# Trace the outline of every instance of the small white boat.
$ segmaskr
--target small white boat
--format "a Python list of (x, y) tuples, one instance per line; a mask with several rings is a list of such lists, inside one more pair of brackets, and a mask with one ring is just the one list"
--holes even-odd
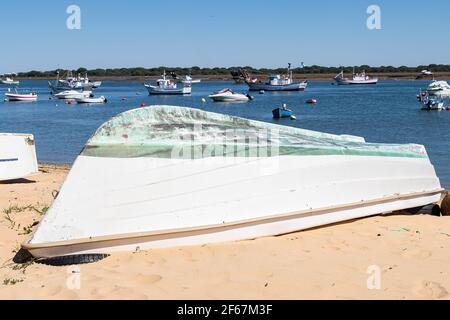
[(38, 167), (35, 148), (35, 143), (33, 135), (23, 134), (18, 134), (0, 133), (0, 181), (4, 181), (25, 178), (38, 172)]
[(21, 83), (18, 81), (16, 81), (9, 77), (7, 77), (3, 80), (0, 80), (0, 83), (7, 85), (15, 85), (17, 86)]
[(75, 99), (78, 104), (100, 104), (107, 103), (107, 99), (103, 96), (96, 98), (77, 98)]
[(34, 102), (38, 100), (38, 96), (36, 93), (32, 92), (24, 93), (19, 93), (16, 88), (13, 93), (9, 88), (8, 91), (5, 95), (6, 99), (11, 102), (15, 102), (19, 101), (24, 102)]
[(267, 82), (263, 83), (256, 80), (247, 78), (247, 83), (250, 91), (305, 91), (308, 85), (308, 81), (295, 82), (293, 79), (293, 73), (291, 69), (291, 64), (289, 64), (288, 71), (287, 75), (269, 75)]
[(366, 143), (363, 137), (340, 136), (266, 123), (193, 109), (170, 106), (150, 106), (119, 114), (101, 126), (87, 143), (84, 149), (75, 162), (58, 196), (32, 236), (22, 247), (37, 258), (50, 258), (71, 255), (98, 254), (159, 248), (200, 245), (273, 236), (379, 214), (419, 207), (438, 202), (443, 191), (440, 182), (423, 146), (411, 144), (403, 145)]
[(377, 78), (373, 78), (367, 75), (364, 70), (362, 73), (357, 73), (356, 74), (354, 70), (353, 73), (352, 79), (345, 78), (343, 69), (334, 79), (338, 85), (370, 85), (377, 84), (379, 80)]
[(59, 99), (70, 100), (80, 99), (87, 98), (91, 97), (92, 93), (92, 91), (83, 91), (71, 90), (67, 90), (65, 91), (64, 91), (54, 94), (55, 97)]
[(210, 95), (209, 94), (209, 98), (216, 102), (246, 102), (252, 100), (253, 98), (252, 96), (238, 93), (236, 93), (230, 89), (227, 88), (214, 93)]
[(450, 85), (445, 81), (433, 81), (427, 88), (426, 90), (430, 96), (434, 96), (449, 97), (450, 95)]
[(174, 81), (166, 78), (165, 70), (162, 78), (157, 80), (156, 86), (149, 84), (144, 84), (148, 91), (150, 95), (187, 95), (192, 93), (192, 88), (190, 83), (184, 83), (181, 87)]

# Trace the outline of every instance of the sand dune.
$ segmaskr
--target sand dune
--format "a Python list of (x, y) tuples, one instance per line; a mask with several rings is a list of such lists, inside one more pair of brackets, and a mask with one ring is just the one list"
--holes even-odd
[[(29, 179), (35, 182), (23, 181), (0, 185), (0, 299), (450, 299), (450, 217), (394, 215), (370, 218), (294, 234), (257, 240), (198, 247), (178, 248), (115, 254), (98, 263), (73, 267), (52, 267), (38, 264), (16, 265), (11, 260), (16, 252), (52, 201), (52, 191), (58, 190), (68, 172), (68, 167), (41, 166), (41, 174)], [(368, 281), (370, 286), (380, 284), (380, 289), (368, 290)]]

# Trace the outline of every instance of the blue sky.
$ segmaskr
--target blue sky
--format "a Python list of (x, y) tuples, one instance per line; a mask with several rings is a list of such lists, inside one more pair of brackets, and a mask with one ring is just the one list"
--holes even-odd
[[(119, 67), (192, 66), (197, 65), (202, 67), (248, 65), (259, 67), (284, 67), (289, 61), (298, 66), (302, 60), (308, 65), (314, 64), (331, 66), (348, 65), (413, 65), (439, 63), (450, 64), (450, 41), (444, 40), (450, 28), (450, 2), (446, 0), (433, 0), (433, 6), (439, 10), (428, 10), (429, 2), (420, 0), (347, 0), (343, 1), (321, 0), (310, 1), (298, 0), (174, 0), (169, 1), (119, 0), (16, 0), (2, 2), (0, 17), (3, 38), (0, 53), (0, 73), (19, 71), (85, 67)], [(366, 28), (367, 7), (372, 4), (380, 5), (382, 15), (382, 30), (370, 30)], [(66, 29), (66, 8), (72, 4), (80, 5), (82, 29), (74, 31)], [(432, 41), (437, 33), (442, 41)]]

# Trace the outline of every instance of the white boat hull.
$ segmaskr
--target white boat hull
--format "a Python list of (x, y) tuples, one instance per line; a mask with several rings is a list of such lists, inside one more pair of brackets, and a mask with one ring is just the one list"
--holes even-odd
[(33, 94), (28, 94), (20, 95), (22, 94), (5, 93), (5, 96), (8, 101), (15, 102), (20, 101), (25, 102), (29, 101), (30, 102), (34, 102), (38, 100), (38, 96)]
[[(118, 251), (196, 245), (272, 236), (363, 217), (422, 206), (439, 201), (442, 190), (440, 183), (423, 147), (414, 145), (372, 145), (357, 137), (328, 135), (203, 112), (198, 110), (165, 106), (153, 106), (124, 113), (102, 126), (88, 143), (86, 148), (76, 161), (58, 197), (32, 237), (23, 247), (37, 258), (90, 253), (108, 253)], [(173, 150), (169, 145), (184, 132), (191, 136), (186, 130), (200, 124), (206, 125), (205, 133), (195, 135), (204, 143), (213, 143), (222, 129), (243, 125), (242, 131), (230, 135), (231, 142), (239, 138), (240, 134), (253, 128), (260, 132), (262, 128), (281, 132), (274, 141), (287, 141), (295, 148), (277, 156), (210, 156), (192, 157), (188, 154), (180, 155), (176, 144)], [(317, 138), (327, 146), (315, 155)], [(145, 145), (146, 137), (154, 137), (154, 144)], [(261, 153), (268, 145), (257, 145)], [(223, 146), (223, 140), (219, 138), (217, 144)], [(184, 140), (180, 146), (187, 146)], [(308, 150), (308, 143), (314, 143)]]
[(32, 135), (10, 134), (0, 134), (0, 181), (19, 179), (27, 177), (38, 172), (38, 167), (35, 148), (34, 138)]
[(75, 99), (78, 104), (103, 104), (107, 102), (107, 100), (104, 96), (97, 98), (79, 98)]
[(238, 94), (234, 93), (236, 94), (214, 94), (209, 96), (209, 98), (216, 102), (246, 102), (250, 101), (250, 98), (247, 96), (243, 94)]
[(362, 80), (357, 80), (341, 79), (337, 79), (335, 80), (338, 85), (373, 85), (378, 83), (378, 79)]
[(307, 87), (308, 83), (306, 82), (297, 82), (299, 83), (294, 83), (286, 85), (274, 85), (262, 83), (252, 83), (248, 84), (250, 92), (251, 91), (304, 91)]
[(64, 91), (53, 95), (59, 99), (66, 100), (84, 99), (90, 97), (92, 93), (91, 91), (87, 91), (79, 92), (73, 91), (67, 92), (69, 91)]
[(145, 85), (150, 95), (188, 95), (192, 93), (192, 89), (191, 87), (187, 87), (172, 89), (164, 88), (156, 87), (158, 86)]

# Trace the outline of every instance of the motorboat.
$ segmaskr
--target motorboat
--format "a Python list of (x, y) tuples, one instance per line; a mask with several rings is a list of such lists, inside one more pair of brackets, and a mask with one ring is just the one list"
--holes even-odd
[(345, 78), (344, 72), (343, 70), (334, 78), (336, 83), (339, 85), (368, 85), (377, 84), (379, 80), (377, 78), (373, 78), (367, 75), (365, 71), (361, 73), (356, 73), (354, 69), (352, 79)]
[(450, 86), (447, 81), (432, 81), (434, 82), (430, 83), (426, 90), (430, 96), (436, 96), (449, 97), (450, 95)]
[(54, 95), (56, 98), (66, 100), (73, 100), (77, 99), (90, 98), (92, 95), (92, 91), (85, 91), (71, 90), (67, 90), (54, 94)]
[(273, 117), (274, 119), (291, 118), (294, 116), (292, 110), (288, 108), (286, 104), (285, 103), (282, 107), (276, 108), (272, 111)]
[(8, 92), (5, 93), (5, 97), (7, 101), (14, 102), (19, 102), (17, 101), (26, 102), (34, 102), (38, 100), (38, 96), (37, 94), (33, 92), (19, 93), (17, 89), (14, 89), (12, 92), (11, 89), (8, 89)]
[(5, 85), (13, 85), (18, 86), (20, 83), (20, 81), (16, 81), (9, 77), (5, 77), (7, 78), (0, 80), (0, 84), (1, 83)]
[(0, 133), (0, 181), (5, 181), (26, 178), (34, 174), (38, 173), (38, 165), (36, 155), (34, 136), (29, 134)]
[(399, 210), (422, 207), (440, 201), (443, 189), (423, 145), (410, 145), (367, 143), (363, 137), (329, 134), (273, 124), (188, 108), (156, 105), (128, 111), (114, 117), (102, 125), (89, 140), (75, 162), (56, 199), (30, 238), (21, 247), (37, 258), (52, 258), (70, 256), (72, 261), (87, 254), (108, 254), (113, 252), (145, 250), (159, 248), (193, 246), (274, 236), (380, 214), (387, 214)]
[(430, 97), (430, 95), (425, 91), (426, 92), (421, 92), (417, 97), (421, 104), (421, 110), (428, 111), (441, 111), (445, 109), (444, 105), (444, 101), (442, 97)]
[(102, 104), (107, 103), (107, 99), (103, 96), (101, 96), (97, 98), (92, 98), (88, 97), (78, 98), (75, 99), (78, 104)]
[(162, 78), (157, 80), (156, 85), (144, 84), (148, 91), (150, 95), (186, 95), (192, 93), (192, 86), (188, 83), (184, 83), (180, 87), (176, 82), (172, 80), (167, 78), (164, 70)]
[(262, 91), (260, 90), (269, 91), (305, 91), (308, 85), (308, 81), (297, 82), (293, 80), (293, 73), (291, 68), (291, 64), (288, 65), (288, 71), (286, 75), (269, 75), (268, 81), (264, 83), (260, 81), (246, 81), (250, 91)]
[(230, 89), (226, 88), (226, 89), (221, 90), (209, 95), (209, 98), (216, 102), (246, 102), (254, 99), (252, 96), (248, 94), (243, 94), (237, 93)]

